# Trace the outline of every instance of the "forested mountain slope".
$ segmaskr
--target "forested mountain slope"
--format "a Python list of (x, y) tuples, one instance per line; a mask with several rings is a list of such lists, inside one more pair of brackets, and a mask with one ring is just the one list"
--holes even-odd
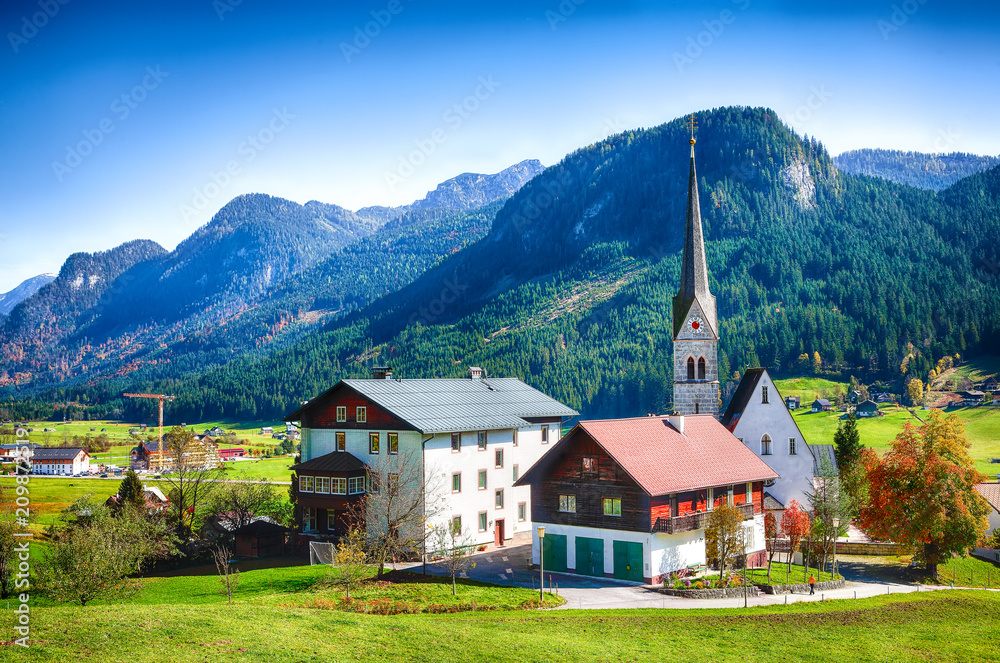
[[(403, 376), (459, 376), (468, 364), (484, 365), (492, 374), (517, 376), (594, 417), (669, 410), (671, 375), (670, 299), (677, 289), (689, 148), (682, 118), (649, 130), (628, 132), (575, 152), (530, 182), (503, 205), (486, 237), (446, 260), (407, 287), (265, 359), (246, 360), (172, 385), (182, 398), (174, 406), (182, 416), (278, 416), (347, 375), (364, 375), (372, 364), (389, 364)], [(1000, 220), (990, 212), (997, 196), (995, 172), (983, 173), (981, 186), (959, 184), (940, 195), (878, 179), (840, 174), (820, 143), (801, 141), (768, 109), (724, 108), (701, 114), (697, 147), (700, 189), (709, 263), (721, 324), (720, 374), (759, 364), (781, 372), (818, 351), (826, 368), (892, 380), (924, 376), (938, 356), (996, 348), (1000, 326), (998, 274), (975, 256), (986, 256), (988, 238), (1000, 236)], [(963, 230), (959, 217), (981, 208), (976, 235)]]
[(877, 149), (863, 149), (844, 152), (834, 157), (834, 163), (841, 171), (852, 174), (873, 176), (921, 188), (939, 191), (963, 178), (993, 167), (1000, 165), (1000, 156), (984, 156), (957, 152), (945, 154), (931, 154), (909, 151)]

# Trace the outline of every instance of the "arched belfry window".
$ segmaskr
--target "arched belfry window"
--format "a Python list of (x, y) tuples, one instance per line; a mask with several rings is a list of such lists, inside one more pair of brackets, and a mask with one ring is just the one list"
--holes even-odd
[(687, 377), (690, 381), (695, 379), (695, 362), (693, 357), (689, 357), (687, 361)]
[(698, 379), (702, 380), (706, 379), (706, 364), (705, 359), (702, 357), (698, 359)]

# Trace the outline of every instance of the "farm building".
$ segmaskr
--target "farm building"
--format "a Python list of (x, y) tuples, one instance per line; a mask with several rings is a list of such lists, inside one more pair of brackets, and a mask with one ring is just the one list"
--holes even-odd
[(244, 448), (238, 447), (229, 448), (219, 449), (218, 453), (221, 461), (228, 461), (238, 458), (242, 458), (246, 456), (246, 452)]
[[(130, 467), (134, 470), (145, 470), (157, 472), (172, 471), (176, 466), (178, 460), (176, 451), (172, 450), (166, 441), (143, 441), (131, 451), (131, 460)], [(186, 465), (193, 468), (213, 468), (218, 467), (221, 461), (218, 451), (218, 446), (208, 437), (200, 439), (194, 437), (189, 448), (184, 451), (182, 456)]]
[(812, 403), (811, 410), (814, 413), (825, 411), (831, 411), (833, 407), (832, 403), (828, 399), (822, 398), (818, 398)]

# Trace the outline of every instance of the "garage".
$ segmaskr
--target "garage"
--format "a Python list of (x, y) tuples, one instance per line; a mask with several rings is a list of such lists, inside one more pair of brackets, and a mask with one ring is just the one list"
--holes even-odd
[(576, 563), (576, 573), (589, 576), (604, 577), (604, 541), (601, 539), (576, 536), (575, 541)]
[(614, 571), (613, 578), (638, 582), (643, 582), (643, 552), (642, 543), (621, 541), (614, 540), (613, 545)]
[(557, 572), (567, 572), (567, 535), (547, 534), (542, 538), (543, 544), (542, 548), (544, 559), (544, 567), (546, 571)]

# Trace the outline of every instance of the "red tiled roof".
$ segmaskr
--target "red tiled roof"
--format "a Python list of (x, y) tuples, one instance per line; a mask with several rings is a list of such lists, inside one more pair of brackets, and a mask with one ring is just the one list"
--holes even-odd
[(995, 511), (1000, 512), (1000, 482), (985, 482), (973, 486), (991, 506)]
[(711, 415), (689, 415), (684, 417), (684, 435), (680, 434), (664, 417), (645, 417), (625, 419), (581, 421), (578, 426), (592, 437), (649, 495), (654, 496), (702, 488), (779, 478), (777, 474)]

